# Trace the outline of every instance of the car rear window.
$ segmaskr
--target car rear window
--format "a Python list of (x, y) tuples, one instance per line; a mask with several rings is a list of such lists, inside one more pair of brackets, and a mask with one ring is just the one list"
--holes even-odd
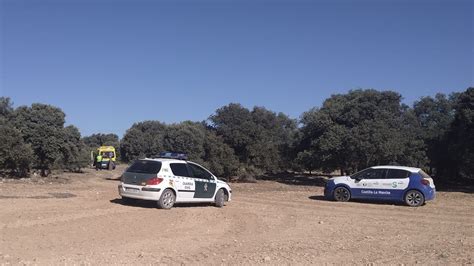
[(427, 173), (422, 170), (421, 169), (418, 173), (423, 177), (421, 178), (431, 178)]
[(156, 174), (160, 171), (161, 167), (161, 162), (157, 161), (140, 160), (135, 162), (127, 169), (127, 172), (140, 173), (152, 174)]

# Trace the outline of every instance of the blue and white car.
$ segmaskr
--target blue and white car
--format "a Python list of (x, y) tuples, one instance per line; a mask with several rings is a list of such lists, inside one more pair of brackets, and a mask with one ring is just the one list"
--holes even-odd
[(433, 179), (421, 169), (417, 168), (401, 166), (374, 166), (361, 171), (350, 176), (342, 176), (329, 179), (325, 187), (324, 194), (327, 199), (346, 202), (352, 199), (362, 199), (385, 200), (405, 202), (408, 206), (417, 207), (422, 205), (426, 202), (435, 198), (436, 191)]

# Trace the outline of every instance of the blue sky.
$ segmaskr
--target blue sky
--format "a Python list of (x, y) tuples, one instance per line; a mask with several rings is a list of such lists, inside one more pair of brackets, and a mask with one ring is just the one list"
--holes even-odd
[(104, 0), (100, 1), (40, 1), (0, 0), (0, 95), (11, 97), (16, 106), (40, 102), (59, 106), (66, 114), (67, 123), (76, 125), (84, 136), (94, 133), (116, 133), (120, 136), (135, 122), (146, 120), (158, 120), (169, 123), (187, 120), (199, 121), (207, 119), (216, 109), (232, 102), (238, 102), (247, 107), (260, 106), (298, 118), (301, 113), (321, 104), (329, 95), (359, 88), (391, 89), (402, 94), (405, 102), (409, 104), (423, 96), (433, 96), (436, 92), (448, 93), (464, 90), (473, 84), (474, 41), (474, 2), (458, 0), (430, 1), (426, 0), (334, 1), (119, 1)]

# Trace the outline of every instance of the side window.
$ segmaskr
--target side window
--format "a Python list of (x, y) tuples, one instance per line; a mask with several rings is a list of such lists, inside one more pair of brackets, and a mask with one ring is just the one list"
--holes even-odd
[(212, 175), (207, 171), (201, 167), (197, 165), (190, 163), (187, 164), (192, 172), (192, 173), (195, 178), (206, 179), (211, 179)]
[(368, 169), (355, 176), (359, 179), (381, 179), (385, 178), (386, 170), (387, 169)]
[(374, 170), (372, 176), (371, 175), (370, 179), (384, 179), (386, 175), (387, 171), (386, 169), (372, 169)]
[(390, 179), (403, 179), (408, 177), (410, 173), (410, 172), (404, 170), (394, 169), (388, 169), (387, 177), (385, 178)]
[(191, 176), (189, 173), (185, 163), (172, 163), (171, 162), (170, 167), (174, 175), (178, 176), (191, 177)]

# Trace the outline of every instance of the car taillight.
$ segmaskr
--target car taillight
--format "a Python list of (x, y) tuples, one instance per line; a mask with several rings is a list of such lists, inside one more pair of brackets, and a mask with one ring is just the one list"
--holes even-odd
[(421, 179), (421, 183), (424, 185), (428, 185), (426, 186), (430, 185), (430, 181), (426, 179)]
[(150, 179), (145, 183), (148, 185), (156, 185), (160, 184), (163, 180), (163, 178), (161, 178), (155, 177)]

